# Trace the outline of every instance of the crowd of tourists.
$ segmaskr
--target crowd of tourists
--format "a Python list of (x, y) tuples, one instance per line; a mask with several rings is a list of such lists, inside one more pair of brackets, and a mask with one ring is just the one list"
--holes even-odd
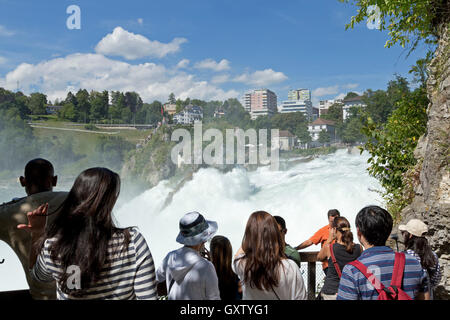
[(37, 299), (132, 299), (209, 300), (306, 300), (308, 296), (302, 275), (300, 251), (312, 245), (322, 245), (316, 259), (322, 263), (325, 280), (316, 300), (374, 300), (379, 299), (432, 300), (434, 288), (439, 284), (442, 274), (437, 256), (431, 249), (426, 237), (427, 225), (421, 220), (413, 219), (398, 227), (406, 250), (397, 252), (385, 245), (393, 230), (393, 220), (389, 212), (378, 206), (366, 206), (357, 213), (355, 222), (358, 244), (351, 230), (351, 223), (334, 208), (327, 212), (328, 224), (319, 230), (310, 238), (293, 248), (284, 241), (287, 231), (285, 219), (265, 211), (250, 212), (240, 247), (234, 252), (228, 237), (217, 234), (218, 222), (208, 220), (200, 212), (192, 211), (180, 217), (177, 241), (181, 247), (168, 253), (159, 265), (155, 265), (147, 242), (137, 227), (120, 228), (115, 225), (112, 212), (120, 192), (120, 176), (107, 168), (89, 168), (78, 176), (69, 192), (53, 192), (57, 179), (52, 164), (44, 159), (33, 159), (27, 164), (20, 182), (28, 195), (0, 206), (0, 238), (14, 250), (24, 267), (32, 296)]

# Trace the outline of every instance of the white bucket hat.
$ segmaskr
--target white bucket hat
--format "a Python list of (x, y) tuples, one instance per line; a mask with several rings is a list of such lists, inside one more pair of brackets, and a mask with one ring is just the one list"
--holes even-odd
[(176, 239), (177, 242), (186, 245), (194, 246), (207, 241), (217, 232), (218, 226), (216, 222), (207, 220), (199, 213), (194, 211), (186, 214), (180, 219), (179, 225), (180, 231)]
[(418, 219), (412, 219), (405, 225), (399, 225), (398, 229), (401, 231), (406, 231), (411, 234), (415, 236), (420, 237), (429, 230), (425, 223)]

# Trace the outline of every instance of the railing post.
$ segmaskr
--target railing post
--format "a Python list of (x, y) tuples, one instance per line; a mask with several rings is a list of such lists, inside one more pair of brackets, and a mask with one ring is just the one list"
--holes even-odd
[(308, 300), (315, 300), (316, 279), (316, 262), (308, 262), (308, 278), (307, 276), (308, 282)]
[(300, 252), (300, 256), (301, 260), (302, 263), (307, 262), (307, 286), (308, 300), (315, 300), (316, 296), (316, 284), (317, 280), (316, 279), (316, 268), (317, 256), (318, 252)]

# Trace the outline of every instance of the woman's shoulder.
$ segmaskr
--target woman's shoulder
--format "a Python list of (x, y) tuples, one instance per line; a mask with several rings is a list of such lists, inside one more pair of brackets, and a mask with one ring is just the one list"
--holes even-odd
[(299, 268), (295, 261), (291, 259), (287, 258), (283, 259), (282, 258), (281, 262), (283, 265), (283, 266), (293, 270), (294, 271), (300, 270), (299, 269)]

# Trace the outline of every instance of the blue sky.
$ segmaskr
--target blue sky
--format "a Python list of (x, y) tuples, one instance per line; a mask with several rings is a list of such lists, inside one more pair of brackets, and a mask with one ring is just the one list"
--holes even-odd
[[(265, 87), (277, 92), (279, 103), (286, 98), (289, 89), (308, 88), (312, 90), (314, 102), (324, 99), (330, 99), (350, 91), (362, 92), (367, 89), (384, 89), (395, 72), (409, 77), (408, 71), (418, 58), (424, 57), (428, 48), (422, 46), (406, 59), (406, 50), (398, 46), (386, 49), (387, 32), (368, 29), (364, 23), (351, 30), (345, 30), (345, 25), (356, 12), (356, 6), (341, 3), (337, 0), (295, 0), (275, 1), (255, 0), (135, 1), (89, 1), (64, 0), (38, 1), (0, 0), (0, 86), (15, 90), (18, 80), (20, 89), (27, 93), (37, 90), (45, 92), (51, 99), (64, 98), (68, 91), (78, 89), (138, 91), (147, 103), (157, 99), (164, 102), (170, 92), (181, 98), (222, 99), (241, 96), (250, 89)], [(81, 10), (81, 30), (69, 30), (65, 23), (70, 16), (65, 9), (70, 5), (78, 5)]]

